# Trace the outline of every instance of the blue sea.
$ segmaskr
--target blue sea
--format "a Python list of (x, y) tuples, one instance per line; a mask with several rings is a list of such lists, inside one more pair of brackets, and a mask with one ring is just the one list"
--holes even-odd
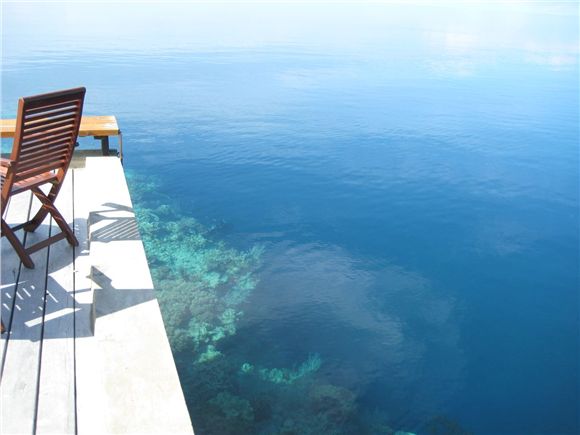
[[(580, 432), (579, 169), (579, 3), (578, 2), (369, 2), (65, 3), (2, 3), (2, 118), (15, 116), (17, 97), (77, 86), (88, 87), (84, 114), (116, 115), (124, 136), (124, 164), (165, 323), (196, 434), (576, 434)], [(91, 138), (81, 140), (81, 148), (97, 147)]]

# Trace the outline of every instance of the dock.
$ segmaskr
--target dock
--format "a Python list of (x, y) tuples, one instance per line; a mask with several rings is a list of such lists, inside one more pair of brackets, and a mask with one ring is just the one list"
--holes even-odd
[[(74, 230), (80, 246), (72, 248), (64, 239), (33, 254), (34, 270), (24, 267), (4, 236), (1, 241), (1, 315), (7, 332), (2, 335), (0, 346), (1, 367), (0, 388), (0, 433), (80, 433), (174, 433), (193, 434), (192, 426), (165, 330), (121, 163), (117, 157), (80, 157), (74, 158), (56, 202), (57, 207)], [(5, 218), (9, 226), (26, 221), (40, 206), (27, 191), (12, 197)], [(48, 219), (33, 233), (16, 232), (26, 245), (47, 237), (57, 226)]]

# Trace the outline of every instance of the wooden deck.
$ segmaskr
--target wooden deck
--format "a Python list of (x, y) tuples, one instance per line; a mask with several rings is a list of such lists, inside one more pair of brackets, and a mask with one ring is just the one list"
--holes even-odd
[[(24, 268), (4, 237), (1, 243), (1, 310), (3, 322), (9, 331), (3, 335), (0, 344), (1, 369), (0, 388), (0, 433), (193, 433), (190, 420), (161, 317), (122, 168), (116, 157), (89, 157), (71, 166), (56, 205), (74, 229), (81, 246), (72, 248), (63, 240), (32, 255), (36, 269)], [(10, 225), (23, 222), (38, 206), (28, 192), (13, 196), (5, 218)], [(17, 232), (27, 245), (47, 236), (55, 226), (47, 219), (35, 233)]]

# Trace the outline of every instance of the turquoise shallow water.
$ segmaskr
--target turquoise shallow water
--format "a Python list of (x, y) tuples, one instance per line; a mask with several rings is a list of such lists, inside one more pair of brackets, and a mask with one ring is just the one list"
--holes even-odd
[(578, 8), (574, 3), (535, 3), (426, 5), (376, 4), (121, 4), (112, 18), (97, 4), (3, 4), (2, 117), (14, 116), (17, 97), (80, 84), (88, 87), (86, 114), (116, 114), (124, 133), (126, 170), (165, 321), (196, 433), (305, 433), (390, 434), (398, 430), (424, 434), (573, 434), (579, 432), (579, 161)]

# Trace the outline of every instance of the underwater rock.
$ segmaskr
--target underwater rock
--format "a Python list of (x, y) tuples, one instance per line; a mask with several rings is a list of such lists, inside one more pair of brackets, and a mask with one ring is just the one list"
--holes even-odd
[(309, 396), (310, 407), (314, 412), (325, 415), (328, 420), (337, 424), (341, 424), (351, 417), (356, 410), (356, 395), (351, 391), (345, 388), (329, 384), (314, 386), (311, 390)]
[(222, 353), (218, 351), (217, 351), (213, 345), (209, 345), (204, 353), (201, 354), (197, 361), (201, 363), (205, 362), (210, 361), (222, 355)]
[(248, 401), (239, 397), (226, 392), (222, 392), (208, 402), (218, 407), (226, 418), (231, 419), (240, 419), (248, 422), (253, 421), (254, 417), (253, 409)]
[(248, 373), (252, 372), (254, 368), (252, 364), (247, 363), (243, 363), (245, 364), (242, 364), (241, 371), (243, 373)]
[(294, 412), (293, 417), (289, 417), (284, 420), (282, 424), (277, 430), (267, 431), (262, 433), (281, 435), (335, 435), (356, 433), (346, 428), (340, 427), (328, 422), (325, 416), (320, 414), (311, 414), (303, 412)]
[(235, 382), (236, 368), (226, 357), (219, 356), (208, 361), (202, 364), (193, 363), (190, 356), (186, 353), (176, 355), (176, 362), (181, 367), (185, 367), (180, 372), (180, 379), (182, 379), (183, 388), (187, 391), (186, 398), (191, 396), (193, 404), (196, 408), (201, 406), (222, 391), (236, 391), (236, 386)]
[(362, 435), (394, 435), (395, 431), (390, 424), (389, 414), (382, 409), (374, 408), (375, 409), (361, 408), (357, 414), (357, 418), (360, 424), (360, 429), (356, 432)]
[(446, 416), (441, 415), (433, 418), (426, 424), (426, 430), (429, 435), (471, 435), (471, 433), (465, 429), (457, 422)]

